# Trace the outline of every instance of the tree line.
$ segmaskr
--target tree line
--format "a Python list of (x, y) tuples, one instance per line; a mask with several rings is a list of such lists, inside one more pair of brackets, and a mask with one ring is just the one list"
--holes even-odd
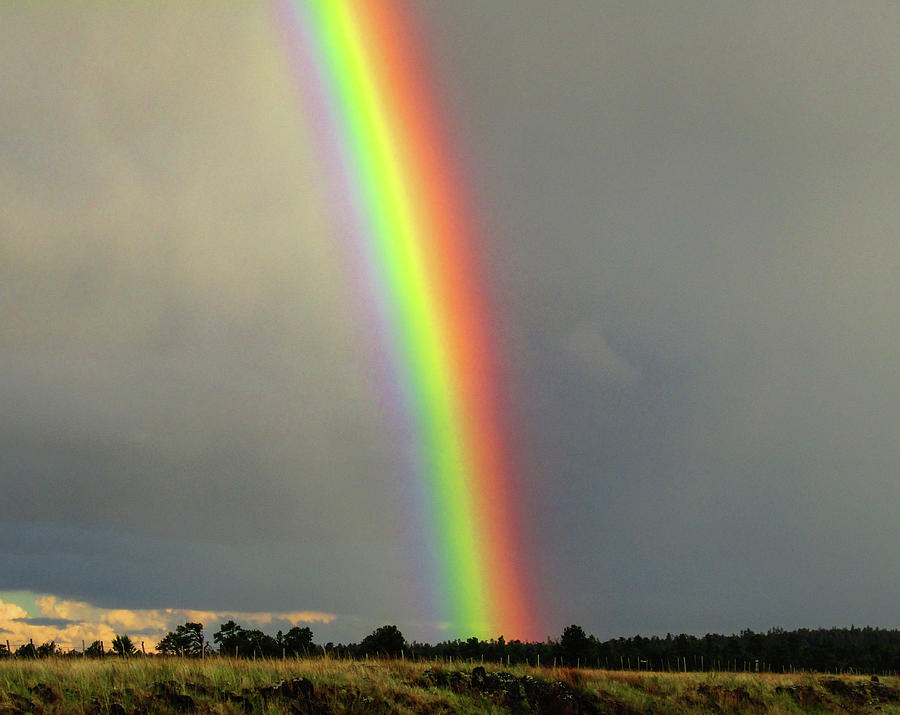
[[(340, 658), (396, 657), (412, 659), (576, 667), (637, 670), (720, 671), (755, 671), (788, 672), (795, 670), (838, 672), (888, 673), (900, 671), (900, 631), (868, 627), (784, 630), (776, 627), (764, 633), (747, 629), (733, 635), (710, 634), (700, 637), (687, 634), (645, 637), (639, 635), (602, 641), (573, 623), (558, 638), (540, 642), (507, 641), (502, 637), (485, 641), (477, 638), (450, 640), (433, 644), (407, 641), (395, 625), (383, 625), (357, 643), (315, 645), (310, 627), (296, 627), (270, 635), (258, 629), (247, 629), (232, 620), (220, 625), (211, 642), (205, 639), (202, 623), (186, 622), (164, 636), (154, 647), (160, 655), (192, 657), (225, 656), (244, 658), (302, 658), (326, 656)], [(145, 655), (127, 635), (117, 635), (107, 651), (102, 641), (96, 641), (82, 651), (63, 652), (55, 643), (25, 644), (11, 653), (9, 644), (0, 644), (0, 657), (40, 658), (52, 656), (129, 657)]]

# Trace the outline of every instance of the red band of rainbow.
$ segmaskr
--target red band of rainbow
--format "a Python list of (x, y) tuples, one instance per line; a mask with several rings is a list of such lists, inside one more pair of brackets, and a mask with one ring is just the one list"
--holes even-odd
[(319, 140), (331, 158), (333, 188), (347, 204), (340, 219), (354, 239), (359, 275), (364, 276), (373, 306), (371, 318), (380, 322), (400, 408), (409, 427), (405, 432), (418, 481), (423, 487), (426, 514), (440, 567), (435, 590), (441, 597), (453, 630), (464, 636), (530, 638), (538, 636), (526, 582), (521, 540), (517, 538), (513, 474), (500, 398), (501, 380), (470, 219), (463, 203), (457, 171), (450, 157), (420, 52), (416, 51), (410, 17), (395, 0), (279, 0), (279, 17), (288, 28), (301, 92), (314, 117)]

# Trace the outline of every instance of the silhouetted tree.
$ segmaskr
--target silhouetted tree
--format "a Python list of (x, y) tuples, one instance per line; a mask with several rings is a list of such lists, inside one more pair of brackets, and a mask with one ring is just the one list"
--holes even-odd
[(245, 640), (244, 652), (245, 656), (270, 657), (281, 657), (281, 648), (275, 638), (266, 634), (262, 631), (258, 629), (244, 630), (242, 636)]
[(40, 658), (44, 658), (61, 655), (62, 651), (53, 640), (42, 644), (36, 648), (36, 657)]
[(247, 640), (244, 629), (233, 620), (227, 622), (220, 625), (220, 630), (213, 634), (213, 641), (218, 644), (220, 653), (224, 655), (235, 656), (239, 656), (242, 654), (249, 655), (249, 650)]
[(313, 643), (313, 633), (309, 627), (300, 627), (294, 626), (290, 630), (279, 639), (282, 647), (287, 653), (297, 655), (304, 655), (308, 653)]
[(582, 627), (578, 625), (572, 624), (564, 629), (559, 643), (561, 655), (565, 658), (566, 664), (571, 665), (575, 665), (578, 660), (585, 663), (590, 654), (591, 644), (591, 640), (585, 633)]
[(89, 657), (96, 658), (103, 656), (103, 650), (102, 641), (98, 640), (94, 640), (85, 650), (85, 656)]
[(127, 634), (122, 635), (116, 635), (112, 642), (112, 648), (113, 652), (122, 657), (129, 657), (136, 654), (136, 648)]
[(15, 654), (16, 658), (37, 658), (37, 651), (33, 643), (23, 644), (23, 645), (16, 649)]
[[(533, 642), (507, 641), (501, 636), (495, 640), (483, 641), (473, 637), (434, 644), (420, 643), (407, 644), (396, 626), (388, 625), (378, 628), (359, 643), (327, 644), (324, 651), (338, 658), (361, 657), (365, 654), (399, 656), (402, 649), (418, 659), (435, 657), (479, 660), (483, 656), (486, 661), (535, 664), (539, 655), (542, 664), (549, 664), (560, 655), (568, 666), (574, 666), (580, 658), (582, 666), (658, 670), (730, 670), (755, 669), (757, 660), (761, 671), (797, 670), (883, 672), (900, 670), (900, 631), (871, 628), (829, 629), (786, 631), (776, 628), (764, 634), (747, 630), (731, 635), (710, 634), (700, 637), (686, 634), (644, 637), (617, 638), (602, 642), (574, 624), (565, 629), (559, 641)], [(306, 654), (312, 646), (312, 631), (305, 627), (295, 627), (273, 638), (259, 630), (247, 630), (230, 620), (213, 636), (223, 654), (233, 655), (236, 646), (241, 657), (281, 657), (282, 651), (295, 655)], [(156, 647), (161, 653), (198, 655), (203, 641), (201, 624), (187, 623), (168, 634)], [(37, 649), (25, 645), (15, 652), (19, 657), (36, 657)], [(96, 641), (86, 652), (100, 656), (100, 642)]]
[(199, 657), (202, 653), (204, 646), (203, 627), (201, 623), (188, 622), (178, 626), (174, 632), (170, 632), (156, 645), (156, 649), (163, 655), (181, 655)]
[(406, 643), (402, 634), (395, 625), (384, 625), (375, 630), (374, 632), (364, 638), (359, 647), (365, 652), (375, 655), (386, 655), (392, 657), (400, 656), (402, 650), (406, 648)]
[(257, 629), (245, 629), (235, 622), (231, 620), (222, 624), (217, 632), (213, 634), (213, 641), (218, 644), (220, 653), (224, 655), (243, 657), (281, 657), (283, 653), (293, 655), (306, 655), (312, 647), (313, 632), (307, 627), (292, 627), (286, 634), (279, 631), (274, 638)]

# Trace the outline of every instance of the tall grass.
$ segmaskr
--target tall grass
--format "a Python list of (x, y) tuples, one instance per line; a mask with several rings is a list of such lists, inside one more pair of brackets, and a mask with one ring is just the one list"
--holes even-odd
[[(177, 712), (180, 708), (159, 695), (162, 690), (189, 696), (200, 710), (218, 713), (256, 712), (275, 713), (286, 712), (286, 702), (264, 696), (267, 686), (301, 677), (313, 684), (318, 709), (334, 712), (431, 713), (504, 713), (533, 707), (495, 693), (484, 693), (467, 685), (473, 664), (430, 663), (390, 660), (345, 661), (326, 658), (291, 660), (241, 660), (223, 657), (200, 660), (156, 657), (150, 658), (90, 660), (55, 658), (37, 661), (14, 659), (0, 660), (0, 712), (28, 711), (28, 703), (46, 713), (75, 713), (129, 712), (142, 708), (151, 712)], [(506, 672), (518, 678), (565, 684), (571, 691), (609, 711), (684, 713), (702, 712), (735, 713), (749, 712), (798, 713), (812, 709), (821, 712), (873, 712), (900, 715), (900, 678), (883, 677), (878, 685), (881, 701), (865, 702), (855, 692), (845, 696), (827, 689), (829, 676), (812, 673), (783, 674), (755, 673), (668, 673), (616, 671), (485, 664), (488, 672)], [(460, 674), (453, 686), (437, 686), (428, 669)], [(840, 681), (869, 693), (875, 686), (862, 676), (841, 676)], [(799, 689), (807, 700), (799, 699), (790, 688)], [(896, 693), (896, 702), (883, 694)]]

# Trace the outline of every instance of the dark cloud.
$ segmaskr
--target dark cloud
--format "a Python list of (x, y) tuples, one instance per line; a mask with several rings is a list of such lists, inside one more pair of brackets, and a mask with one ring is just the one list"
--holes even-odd
[(130, 8), (4, 9), (0, 168), (0, 311), (0, 378), (2, 470), (3, 587), (51, 593), (114, 607), (339, 610), (346, 614), (404, 600), (407, 614), (418, 610), (393, 584), (409, 581), (396, 457), (382, 427), (385, 417), (372, 376), (361, 311), (351, 305), (343, 257), (335, 240), (277, 28), (265, 4), (219, 10), (138, 6)]
[[(413, 2), (434, 67), (436, 88), (481, 222), (514, 417), (529, 546), (550, 633), (574, 621), (598, 635), (864, 623), (896, 627), (898, 555), (891, 538), (898, 493), (897, 391), (900, 150), (900, 11), (888, 3), (715, 4), (477, 2)], [(398, 622), (416, 638), (441, 637), (408, 554), (414, 506), (378, 392), (364, 314), (350, 294), (307, 131), (265, 6), (34, 8), (8, 4), (0, 16), (0, 384), (0, 588), (52, 593), (106, 607), (265, 611), (320, 610), (341, 616), (315, 630), (334, 640), (360, 637), (380, 622)]]
[(527, 441), (535, 534), (553, 623), (583, 622), (599, 634), (865, 622), (897, 625), (890, 604), (898, 592), (885, 576), (899, 565), (890, 539), (898, 448), (890, 427), (897, 419), (898, 282), (897, 216), (890, 195), (900, 187), (896, 61), (899, 15), (894, 5), (792, 5), (592, 3), (429, 3), (426, 19), (444, 89), (483, 204), (497, 290), (518, 350), (510, 360)]
[(21, 618), (11, 619), (15, 622), (33, 626), (40, 626), (63, 627), (70, 625), (78, 624), (78, 621), (62, 618), (34, 617), (30, 617), (26, 618)]

